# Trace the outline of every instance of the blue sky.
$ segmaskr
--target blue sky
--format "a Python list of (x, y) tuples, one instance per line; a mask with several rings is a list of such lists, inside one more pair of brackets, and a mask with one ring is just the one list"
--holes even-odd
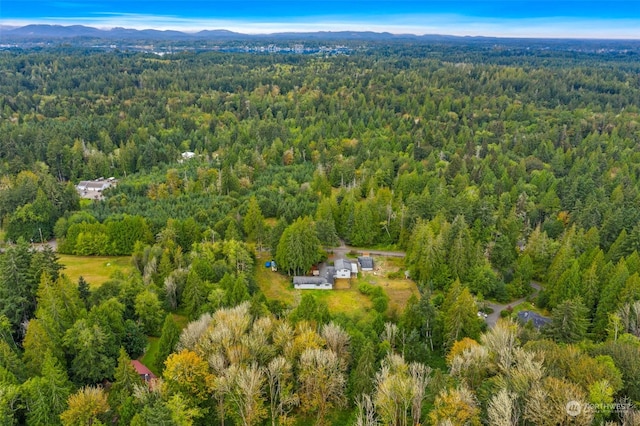
[(20, 25), (29, 23), (82, 24), (106, 28), (114, 27), (172, 29), (191, 31), (222, 28), (249, 33), (267, 33), (281, 31), (356, 30), (388, 31), (395, 33), (543, 37), (640, 38), (640, 0), (612, 1), (578, 0), (494, 0), (490, 1), (420, 0), (286, 0), (268, 1), (246, 0), (66, 0), (52, 1), (38, 0), (0, 0), (0, 23), (7, 25)]

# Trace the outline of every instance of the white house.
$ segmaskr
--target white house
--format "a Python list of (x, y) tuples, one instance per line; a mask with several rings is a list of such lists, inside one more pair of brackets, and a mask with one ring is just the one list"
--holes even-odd
[(101, 199), (103, 191), (117, 184), (117, 180), (112, 177), (107, 179), (101, 178), (95, 180), (89, 181), (82, 181), (77, 184), (76, 187), (78, 193), (82, 198), (95, 199)]
[(351, 279), (352, 268), (352, 263), (344, 259), (337, 259), (334, 263), (335, 269), (335, 273), (334, 278), (344, 278)]
[(308, 289), (327, 290), (331, 290), (333, 287), (332, 283), (329, 282), (323, 277), (294, 276), (293, 279), (294, 289)]

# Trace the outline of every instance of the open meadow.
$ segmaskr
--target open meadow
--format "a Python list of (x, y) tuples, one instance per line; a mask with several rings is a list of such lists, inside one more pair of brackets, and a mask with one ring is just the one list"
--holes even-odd
[(98, 287), (111, 278), (115, 271), (120, 271), (127, 275), (131, 268), (131, 256), (83, 256), (65, 255), (59, 254), (60, 263), (64, 266), (63, 273), (76, 283), (81, 275), (89, 284), (92, 289)]

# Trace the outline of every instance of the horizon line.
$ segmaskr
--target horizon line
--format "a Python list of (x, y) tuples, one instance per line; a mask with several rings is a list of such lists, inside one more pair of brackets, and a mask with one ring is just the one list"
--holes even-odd
[(434, 35), (462, 37), (518, 38), (533, 39), (539, 38), (562, 39), (627, 40), (640, 40), (640, 19), (577, 19), (573, 18), (489, 19), (477, 19), (456, 15), (425, 15), (388, 17), (385, 24), (375, 21), (339, 20), (303, 19), (280, 22), (231, 20), (227, 19), (198, 19), (167, 16), (158, 16), (131, 14), (120, 15), (115, 16), (23, 19), (0, 19), (0, 27), (22, 27), (30, 25), (51, 25), (66, 26), (81, 25), (105, 31), (120, 28), (140, 30), (175, 31), (192, 34), (208, 30), (224, 30), (249, 35), (267, 35), (284, 33), (349, 32), (367, 32), (417, 36)]

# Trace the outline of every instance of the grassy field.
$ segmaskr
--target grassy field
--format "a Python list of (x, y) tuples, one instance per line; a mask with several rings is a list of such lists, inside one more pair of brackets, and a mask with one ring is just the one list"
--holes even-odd
[(77, 281), (81, 275), (89, 284), (93, 288), (98, 287), (111, 278), (112, 274), (116, 271), (120, 270), (126, 274), (131, 269), (130, 256), (111, 257), (105, 256), (83, 256), (59, 255), (60, 262), (65, 268), (62, 272), (69, 277), (72, 281)]
[(159, 347), (159, 337), (147, 337), (148, 341), (147, 348), (144, 355), (139, 359), (141, 363), (148, 367), (156, 376), (160, 375), (158, 370), (155, 365), (155, 361), (158, 353)]
[(279, 300), (288, 304), (293, 303), (295, 299), (294, 295), (294, 291), (288, 278), (276, 272), (272, 272), (270, 268), (264, 267), (265, 262), (271, 259), (265, 255), (257, 257), (256, 276), (256, 281), (259, 287), (268, 299)]
[(326, 302), (331, 313), (343, 313), (355, 317), (362, 317), (371, 309), (372, 305), (368, 296), (361, 294), (358, 290), (358, 284), (363, 282), (382, 287), (389, 298), (389, 310), (401, 313), (411, 294), (419, 294), (414, 281), (403, 279), (390, 279), (385, 276), (389, 272), (395, 272), (403, 268), (401, 259), (375, 258), (377, 270), (372, 272), (360, 273), (358, 278), (352, 279), (350, 288), (330, 291), (324, 290), (294, 290), (290, 278), (264, 267), (264, 262), (269, 259), (265, 257), (259, 257), (256, 273), (257, 284), (268, 299), (275, 299), (289, 304), (293, 303), (300, 298), (303, 292), (314, 295), (317, 299)]
[[(159, 337), (153, 337), (147, 336), (147, 347), (145, 352), (143, 356), (139, 358), (139, 361), (149, 368), (156, 376), (160, 376), (160, 372), (155, 365), (158, 354), (159, 348)], [(182, 330), (186, 327), (188, 323), (188, 319), (186, 316), (174, 313), (172, 315), (174, 320)]]
[[(360, 273), (358, 280), (373, 285), (381, 286), (389, 298), (389, 309), (401, 313), (412, 294), (419, 296), (419, 291), (414, 281), (404, 278), (404, 259), (396, 257), (386, 257), (374, 256), (375, 271)], [(390, 273), (402, 276), (402, 278), (387, 278)]]
[(526, 310), (535, 312), (543, 316), (551, 317), (551, 313), (545, 309), (541, 309), (536, 306), (530, 302), (526, 301), (513, 307), (512, 313), (514, 317), (520, 312)]

